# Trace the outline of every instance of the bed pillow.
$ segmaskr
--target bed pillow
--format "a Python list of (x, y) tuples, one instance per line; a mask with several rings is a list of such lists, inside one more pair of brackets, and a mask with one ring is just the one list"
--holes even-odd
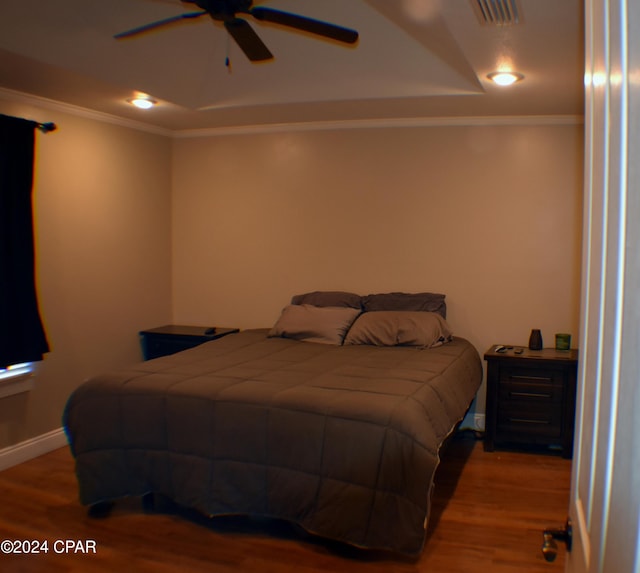
[(271, 337), (281, 337), (327, 344), (341, 345), (347, 332), (354, 321), (360, 313), (359, 309), (344, 307), (321, 307), (305, 304), (291, 305), (284, 308), (277, 322), (267, 335)]
[(452, 333), (444, 318), (439, 314), (434, 312), (412, 311), (375, 311), (362, 313), (350, 328), (344, 341), (345, 345), (405, 346), (415, 346), (432, 348), (443, 344), (452, 340)]
[(362, 306), (364, 311), (415, 311), (436, 312), (446, 319), (446, 310), (445, 295), (436, 293), (414, 293), (392, 292), (390, 293), (372, 294), (362, 297)]
[(361, 296), (353, 293), (340, 291), (315, 291), (307, 293), (294, 295), (290, 304), (297, 305), (306, 304), (321, 307), (348, 307), (357, 309), (361, 309)]

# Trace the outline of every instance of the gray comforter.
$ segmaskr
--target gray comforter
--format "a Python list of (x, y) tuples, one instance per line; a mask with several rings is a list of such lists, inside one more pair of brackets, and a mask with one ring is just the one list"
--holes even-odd
[(191, 349), (99, 376), (80, 386), (69, 399), (63, 419), (75, 460), (81, 503), (88, 504), (151, 492), (168, 496), (176, 502), (210, 515), (239, 514), (270, 516), (294, 521), (310, 532), (361, 547), (417, 554), (423, 547), (433, 481), (441, 445), (465, 413), (482, 380), (481, 360), (472, 345), (460, 337), (439, 348), (423, 349), (403, 347), (335, 346), (266, 337), (267, 330), (248, 330)]

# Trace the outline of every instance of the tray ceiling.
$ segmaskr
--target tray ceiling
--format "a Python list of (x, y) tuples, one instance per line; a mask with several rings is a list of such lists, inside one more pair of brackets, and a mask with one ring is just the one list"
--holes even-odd
[[(361, 34), (357, 45), (347, 47), (292, 30), (246, 18), (276, 57), (272, 62), (250, 63), (219, 23), (207, 17), (184, 21), (126, 40), (114, 40), (112, 35), (139, 25), (193, 10), (193, 6), (174, 0), (48, 0), (35, 6), (29, 2), (3, 2), (0, 6), (0, 87), (176, 130), (260, 124), (400, 118), (514, 115), (581, 115), (583, 110), (583, 8), (578, 0), (517, 0), (518, 23), (500, 25), (482, 20), (479, 0), (278, 0), (257, 3), (354, 28)], [(491, 85), (485, 75), (507, 65), (524, 74), (525, 80), (505, 90)], [(138, 91), (149, 94), (160, 103), (147, 113), (133, 108), (124, 101)]]

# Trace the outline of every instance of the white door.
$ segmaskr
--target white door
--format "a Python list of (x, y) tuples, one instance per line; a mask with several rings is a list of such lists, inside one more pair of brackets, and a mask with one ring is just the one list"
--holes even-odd
[(640, 573), (640, 164), (640, 2), (636, 0), (586, 0), (585, 201), (584, 215), (581, 349), (572, 488), (569, 512), (573, 527), (573, 548), (566, 559), (567, 573)]

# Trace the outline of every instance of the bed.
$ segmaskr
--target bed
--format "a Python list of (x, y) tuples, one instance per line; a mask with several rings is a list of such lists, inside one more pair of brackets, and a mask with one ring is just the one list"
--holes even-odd
[[(310, 293), (293, 298), (273, 328), (241, 331), (191, 349), (97, 376), (81, 385), (69, 398), (64, 414), (64, 424), (75, 461), (81, 504), (93, 505), (128, 496), (160, 495), (210, 516), (238, 514), (286, 519), (314, 534), (364, 548), (418, 555), (423, 547), (435, 472), (443, 444), (466, 414), (483, 378), (480, 358), (472, 344), (448, 331), (443, 303), (414, 305), (430, 293), (403, 294), (399, 311), (393, 300), (360, 297), (342, 305), (344, 293)], [(429, 328), (415, 328), (422, 320)]]

